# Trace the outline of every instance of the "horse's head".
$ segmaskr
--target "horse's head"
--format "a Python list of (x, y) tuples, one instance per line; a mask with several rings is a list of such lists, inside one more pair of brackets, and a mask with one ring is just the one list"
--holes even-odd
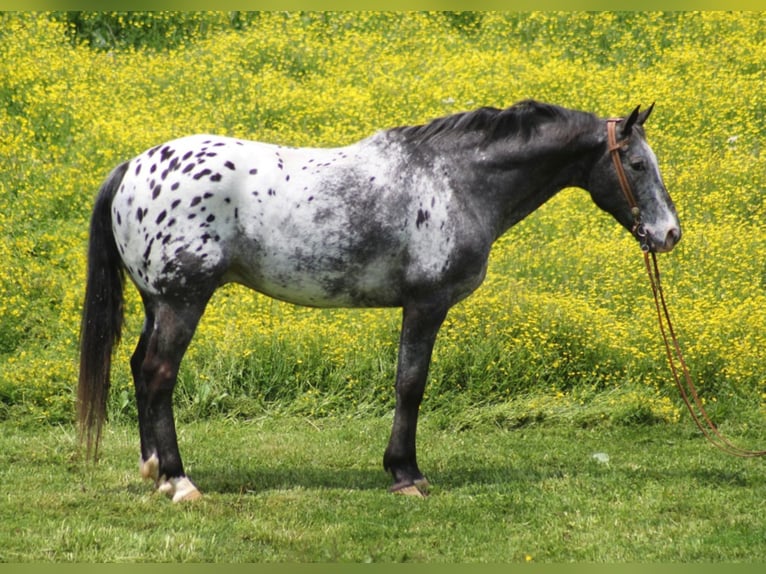
[[(681, 238), (681, 229), (675, 207), (662, 180), (656, 157), (645, 139), (643, 125), (653, 109), (653, 105), (641, 113), (638, 107), (626, 118), (608, 120), (603, 136), (608, 145), (602, 147), (604, 151), (591, 172), (587, 188), (596, 204), (614, 216), (616, 220), (633, 233), (642, 244), (643, 248), (655, 252), (666, 252), (671, 250)], [(612, 135), (607, 137), (608, 130), (612, 130)]]

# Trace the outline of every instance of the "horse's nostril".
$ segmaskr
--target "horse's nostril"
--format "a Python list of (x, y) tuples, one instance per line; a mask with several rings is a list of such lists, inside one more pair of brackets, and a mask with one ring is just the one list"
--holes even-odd
[(668, 247), (672, 247), (677, 244), (681, 237), (681, 232), (679, 228), (673, 227), (668, 232), (666, 238), (665, 245)]

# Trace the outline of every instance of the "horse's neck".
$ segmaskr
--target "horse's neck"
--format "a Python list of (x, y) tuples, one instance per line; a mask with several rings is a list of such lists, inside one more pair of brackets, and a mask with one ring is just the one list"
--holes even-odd
[(537, 209), (563, 189), (570, 187), (583, 187), (596, 155), (598, 144), (590, 134), (583, 133), (582, 137), (570, 137), (563, 143), (537, 136), (528, 142), (511, 142), (504, 147), (502, 142), (497, 142), (483, 150), (478, 150), (468, 170), (472, 172), (471, 183), (479, 189), (476, 194), (497, 237)]

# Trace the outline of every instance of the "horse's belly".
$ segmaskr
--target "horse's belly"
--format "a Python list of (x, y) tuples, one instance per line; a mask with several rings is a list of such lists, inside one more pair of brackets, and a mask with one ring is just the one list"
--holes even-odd
[(339, 250), (324, 249), (322, 253), (315, 253), (310, 248), (312, 242), (307, 242), (303, 247), (285, 248), (264, 251), (260, 245), (254, 246), (239, 255), (223, 280), (240, 283), (269, 296), (296, 304), (319, 307), (381, 307), (400, 306), (402, 302), (402, 265), (396, 253), (383, 252), (373, 259), (358, 260)]

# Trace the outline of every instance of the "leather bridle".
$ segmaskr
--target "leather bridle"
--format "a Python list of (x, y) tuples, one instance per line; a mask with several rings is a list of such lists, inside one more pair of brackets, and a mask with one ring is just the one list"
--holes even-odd
[[(627, 143), (627, 139), (618, 142), (616, 138), (616, 124), (624, 120), (620, 118), (607, 119), (607, 134), (608, 150), (612, 158), (621, 188), (630, 207), (634, 222), (632, 232), (640, 242), (644, 257), (645, 265), (651, 283), (659, 324), (672, 374), (681, 396), (696, 425), (708, 440), (715, 446), (726, 453), (741, 457), (755, 457), (766, 456), (766, 450), (746, 450), (735, 445), (722, 435), (707, 413), (692, 381), (672, 324), (660, 281), (660, 275), (655, 252), (651, 250), (648, 237), (641, 220), (641, 213), (623, 167), (619, 152)], [(679, 370), (683, 375), (683, 382), (679, 374)]]
[(627, 139), (618, 142), (616, 138), (616, 124), (622, 121), (621, 117), (607, 120), (608, 150), (613, 161), (620, 185), (630, 207), (634, 222), (631, 232), (638, 240), (641, 246), (642, 251), (646, 252), (650, 251), (650, 245), (645, 228), (640, 220), (641, 213), (631, 188), (623, 167), (619, 152), (627, 143)]

